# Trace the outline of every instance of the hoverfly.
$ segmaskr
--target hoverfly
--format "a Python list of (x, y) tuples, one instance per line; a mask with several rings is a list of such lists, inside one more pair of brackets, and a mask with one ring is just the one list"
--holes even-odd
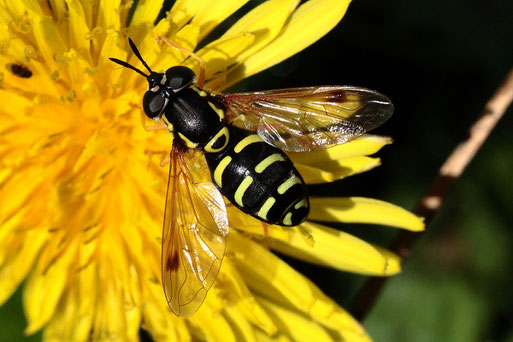
[(198, 310), (217, 276), (225, 251), (226, 236), (229, 228), (224, 196), (237, 208), (265, 223), (296, 227), (308, 217), (309, 203), (305, 182), (285, 152), (313, 151), (344, 143), (382, 124), (392, 115), (393, 105), (387, 97), (375, 91), (363, 88), (344, 86), (307, 87), (233, 94), (213, 94), (203, 89), (205, 74), (205, 63), (195, 54), (161, 37), (157, 38), (199, 60), (201, 67), (198, 79), (192, 70), (183, 66), (174, 66), (161, 73), (153, 72), (142, 57), (133, 41), (129, 39), (131, 49), (147, 70), (149, 75), (122, 60), (109, 58), (114, 62), (137, 72), (147, 79), (149, 86), (143, 98), (143, 109), (147, 117), (156, 121), (162, 120), (173, 137), (163, 230), (161, 267), (164, 292), (171, 310), (180, 317), (190, 316)]

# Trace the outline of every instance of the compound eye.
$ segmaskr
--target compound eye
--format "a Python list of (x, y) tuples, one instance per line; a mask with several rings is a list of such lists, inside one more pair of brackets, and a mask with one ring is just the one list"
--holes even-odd
[(143, 97), (143, 108), (146, 114), (149, 118), (154, 119), (158, 117), (163, 111), (167, 101), (160, 93), (153, 92), (148, 90)]
[(196, 76), (193, 71), (189, 68), (184, 66), (176, 66), (169, 68), (166, 72), (166, 77), (168, 86), (172, 89), (175, 93), (195, 83), (196, 81)]

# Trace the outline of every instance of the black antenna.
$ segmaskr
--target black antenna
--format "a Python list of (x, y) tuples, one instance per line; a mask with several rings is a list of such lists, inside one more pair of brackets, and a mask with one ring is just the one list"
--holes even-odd
[(130, 38), (128, 38), (129, 43), (131, 48), (134, 53), (142, 63), (148, 70), (151, 74), (153, 72), (143, 59), (138, 50), (136, 46)]
[(128, 63), (115, 58), (108, 58), (112, 61), (125, 67), (133, 70), (142, 75), (146, 77), (149, 77), (149, 75), (147, 75), (140, 70), (129, 64)]

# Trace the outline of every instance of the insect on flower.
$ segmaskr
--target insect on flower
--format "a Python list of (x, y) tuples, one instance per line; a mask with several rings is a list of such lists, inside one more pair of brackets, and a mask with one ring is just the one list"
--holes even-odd
[(32, 75), (32, 71), (25, 66), (20, 64), (11, 63), (7, 65), (7, 69), (11, 71), (14, 75), (19, 77), (22, 78), (30, 78)]
[(161, 37), (157, 38), (198, 60), (201, 66), (198, 78), (192, 70), (183, 66), (174, 66), (161, 73), (154, 72), (143, 59), (133, 41), (129, 39), (131, 49), (147, 70), (149, 75), (122, 60), (109, 58), (114, 62), (135, 71), (148, 79), (149, 87), (143, 98), (143, 110), (149, 118), (164, 123), (154, 128), (167, 128), (173, 137), (162, 241), (162, 282), (169, 306), (177, 316), (186, 317), (197, 311), (217, 276), (225, 251), (226, 238), (229, 228), (224, 196), (240, 210), (266, 223), (287, 226), (297, 226), (307, 219), (309, 211), (308, 193), (302, 178), (285, 152), (301, 152), (322, 149), (346, 142), (382, 124), (392, 115), (393, 105), (387, 97), (375, 91), (363, 88), (344, 86), (307, 87), (233, 94), (213, 94), (203, 89), (205, 77), (205, 63), (195, 54)]

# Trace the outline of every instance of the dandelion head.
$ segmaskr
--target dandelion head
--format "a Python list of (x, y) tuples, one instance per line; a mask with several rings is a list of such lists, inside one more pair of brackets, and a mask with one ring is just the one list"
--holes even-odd
[[(348, 234), (308, 220), (297, 228), (270, 227), (266, 230), (258, 221), (229, 206), (230, 229), (226, 254), (218, 278), (198, 313), (184, 320), (171, 314), (161, 288), (160, 261), (167, 169), (158, 165), (169, 153), (171, 141), (167, 132), (146, 132), (140, 106), (148, 83), (133, 71), (113, 64), (109, 57), (140, 66), (126, 39), (131, 36), (151, 69), (159, 71), (181, 64), (198, 71), (199, 65), (180, 51), (154, 43), (156, 37), (163, 36), (196, 53), (206, 62), (206, 88), (221, 90), (288, 57), (316, 41), (341, 20), (350, 1), (310, 0), (300, 5), (298, 0), (270, 0), (251, 8), (217, 38), (205, 40), (218, 25), (245, 5), (246, 1), (232, 0), (210, 2), (179, 0), (164, 14), (162, 1), (110, 1), (53, 0), (47, 1), (3, 1), (0, 6), (0, 154), (0, 304), (6, 301), (22, 282), (28, 335), (44, 328), (45, 341), (137, 340), (142, 328), (156, 340), (209, 340), (213, 341), (268, 340), (369, 340), (365, 332), (353, 318), (302, 275), (271, 253), (269, 249), (315, 264), (358, 273), (388, 275), (399, 272), (398, 256)], [(378, 166), (380, 159), (369, 156), (391, 141), (387, 137), (365, 136), (322, 152), (291, 155), (306, 183), (331, 182)], [(354, 198), (311, 198), (311, 220), (374, 223), (414, 230), (423, 229), (422, 221), (398, 207), (377, 200)]]

